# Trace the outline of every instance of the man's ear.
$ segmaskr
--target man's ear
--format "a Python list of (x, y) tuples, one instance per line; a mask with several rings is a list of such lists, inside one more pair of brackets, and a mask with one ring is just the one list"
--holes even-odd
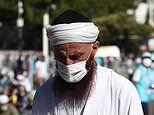
[(93, 48), (92, 54), (94, 57), (96, 53), (98, 48), (99, 48), (99, 44), (100, 45), (99, 41), (95, 41), (93, 44), (92, 48)]
[(93, 44), (93, 49), (97, 51), (98, 47), (100, 46), (100, 42), (99, 41), (95, 41)]

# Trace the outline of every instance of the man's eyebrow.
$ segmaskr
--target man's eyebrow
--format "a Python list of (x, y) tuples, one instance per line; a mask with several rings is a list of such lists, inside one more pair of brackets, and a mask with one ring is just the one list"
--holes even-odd
[(75, 53), (79, 55), (85, 54), (84, 53), (83, 49), (82, 51), (81, 51), (82, 50), (78, 51)]
[(68, 55), (69, 58), (72, 59), (77, 59), (83, 55), (85, 53), (83, 52), (79, 52), (77, 53), (76, 53)]
[(69, 55), (71, 56), (78, 55), (79, 56), (84, 54), (84, 52), (77, 52)]

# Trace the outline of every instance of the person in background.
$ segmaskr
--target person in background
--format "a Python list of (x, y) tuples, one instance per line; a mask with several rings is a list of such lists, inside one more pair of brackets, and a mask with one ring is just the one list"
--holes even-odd
[(12, 92), (10, 96), (10, 102), (15, 106), (17, 106), (17, 102), (18, 98), (17, 93), (18, 95), (18, 89), (16, 88), (15, 87), (12, 91)]
[(97, 63), (98, 64), (101, 66), (104, 66), (104, 61), (102, 57), (95, 57), (95, 60)]
[(149, 97), (149, 115), (154, 115), (154, 108), (153, 110), (154, 104), (154, 54), (152, 54), (151, 58), (152, 62), (151, 66), (152, 70), (152, 75), (151, 73), (149, 80), (150, 78), (150, 83), (148, 91)]
[(16, 78), (17, 78), (17, 81), (19, 85), (23, 85), (25, 87), (26, 91), (27, 92), (31, 92), (32, 90), (31, 81), (30, 83), (29, 79), (22, 74), (18, 74)]
[(26, 59), (27, 66), (28, 78), (32, 88), (33, 88), (33, 84), (34, 82), (33, 81), (34, 77), (33, 79), (34, 75), (35, 67), (35, 60), (32, 54), (31, 55), (27, 55), (27, 61)]
[[(153, 89), (154, 89), (154, 54), (152, 54), (151, 58), (152, 62), (151, 66), (152, 70), (152, 73), (150, 75), (149, 80), (150, 78), (150, 82), (149, 89)], [(150, 101), (154, 101), (154, 94), (152, 94), (151, 98), (150, 96)], [(154, 90), (153, 90), (153, 91), (154, 91)]]
[(17, 65), (16, 70), (16, 74), (22, 74), (23, 72), (23, 66), (22, 53), (20, 53), (18, 59), (17, 58), (17, 63), (16, 67)]
[(136, 87), (137, 90), (141, 100), (143, 110), (144, 114), (144, 115), (148, 115), (148, 110), (149, 112), (148, 105), (149, 100), (148, 89), (151, 81), (150, 80), (150, 76), (152, 72), (151, 65), (152, 62), (151, 57), (151, 53), (149, 52), (144, 52), (142, 56), (142, 62), (136, 69), (133, 76), (132, 81)]
[(10, 83), (9, 78), (7, 74), (8, 73), (8, 69), (5, 67), (1, 69), (0, 74), (0, 93), (2, 93), (4, 88), (5, 87), (9, 85)]
[(41, 55), (39, 55), (38, 59), (35, 64), (35, 71), (34, 78), (35, 86), (38, 87), (45, 81), (49, 78), (48, 73), (48, 65), (46, 61), (44, 56), (43, 55), (42, 53)]
[(0, 95), (0, 115), (19, 115), (19, 113), (15, 107), (13, 105), (9, 104), (9, 97), (3, 94), (4, 95)]
[(67, 10), (55, 19), (52, 25), (47, 25), (47, 35), (52, 45), (53, 45), (54, 57), (56, 64), (56, 75), (48, 80), (42, 85), (38, 88), (35, 94), (33, 103), (32, 108), (32, 114), (35, 115), (143, 115), (140, 99), (134, 86), (130, 81), (118, 74), (112, 70), (98, 65), (94, 59), (95, 55), (100, 43), (97, 40), (99, 32), (98, 27), (93, 24), (88, 18), (77, 12), (72, 10)]
[(27, 99), (28, 101), (27, 97), (28, 93), (27, 94), (25, 86), (21, 85), (19, 85), (18, 88), (17, 99), (16, 106), (19, 112), (22, 113), (26, 111), (27, 103)]

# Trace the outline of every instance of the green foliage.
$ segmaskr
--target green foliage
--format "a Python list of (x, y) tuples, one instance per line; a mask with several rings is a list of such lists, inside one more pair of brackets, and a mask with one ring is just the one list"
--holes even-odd
[(139, 54), (139, 39), (142, 38), (146, 38), (146, 39), (150, 38), (151, 33), (154, 31), (154, 29), (148, 24), (141, 25), (137, 24), (134, 18), (130, 16), (129, 16), (124, 12), (120, 12), (107, 16), (103, 16), (98, 18), (98, 17), (93, 19), (94, 23), (98, 26), (101, 32), (100, 33), (100, 41), (102, 45), (106, 44), (105, 40), (106, 40), (108, 44), (109, 40), (111, 45), (113, 43), (115, 44), (119, 46), (120, 46), (121, 49), (124, 49), (125, 53), (129, 53), (134, 52), (135, 54)]
[(92, 7), (94, 11), (94, 13), (93, 17), (104, 16), (112, 14), (123, 11), (125, 11), (130, 8), (134, 8), (133, 0), (91, 0), (92, 3)]
[(137, 24), (133, 17), (129, 16), (125, 13), (124, 12), (120, 12), (120, 13), (113, 14), (108, 16), (96, 18), (93, 19), (94, 23), (99, 27), (100, 31), (101, 31), (100, 36), (110, 38), (115, 38), (113, 37), (120, 38), (120, 35), (123, 35), (125, 37), (124, 35), (127, 30), (127, 32), (128, 35), (132, 35), (136, 34), (141, 35), (146, 37), (150, 37), (149, 36), (152, 31), (152, 28), (148, 25), (147, 24), (143, 25), (141, 25)]
[[(59, 0), (23, 0), (24, 6), (24, 15), (25, 23), (28, 24), (32, 25), (41, 24), (42, 26), (42, 20), (43, 14), (46, 10), (48, 6), (52, 3), (56, 4), (57, 8), (56, 10), (52, 11), (51, 12), (51, 21), (58, 15), (65, 10), (69, 9), (73, 9), (78, 11), (84, 14), (89, 16), (96, 17), (105, 15), (109, 15), (116, 12), (122, 11), (126, 11), (126, 9), (134, 7), (133, 6), (133, 1), (123, 0), (100, 0)], [(2, 21), (6, 20), (10, 20), (13, 22), (16, 22), (16, 19), (18, 15), (18, 5), (17, 7), (18, 0), (0, 0), (0, 20)], [(10, 22), (11, 21), (7, 22), (10, 23)], [(16, 23), (12, 23), (14, 24)]]
[(3, 23), (3, 24), (10, 25), (15, 25), (16, 23), (17, 9), (17, 0), (0, 0), (0, 21), (4, 22)]
[(52, 0), (42, 0), (44, 1), (40, 0), (36, 0), (38, 1), (32, 0), (25, 0), (24, 3), (24, 7), (25, 13), (24, 17), (27, 24), (29, 24), (33, 26), (34, 25), (42, 25), (43, 22), (42, 17), (43, 19), (43, 15), (46, 11), (48, 6), (51, 4)]
[(131, 39), (133, 40), (129, 40), (127, 44), (127, 48), (126, 46), (127, 50), (127, 53), (133, 53), (137, 55), (141, 54), (140, 53), (139, 48), (140, 45), (138, 39)]
[[(33, 40), (34, 41), (36, 42), (30, 45), (32, 46), (26, 46), (26, 48), (29, 47), (36, 46), (35, 44), (42, 44), (41, 38), (42, 38), (43, 14), (46, 12), (49, 5), (54, 3), (57, 7), (55, 10), (50, 10), (50, 24), (53, 20), (53, 19), (65, 10), (72, 9), (76, 10), (89, 17), (90, 17), (99, 28), (101, 32), (100, 34), (100, 38), (106, 38), (111, 40), (115, 40), (120, 39), (129, 38), (133, 35), (140, 35), (149, 38), (150, 32), (151, 34), (152, 29), (149, 25), (145, 24), (145, 25), (137, 25), (133, 17), (126, 15), (126, 10), (131, 8), (135, 8), (134, 1), (132, 0), (23, 0), (24, 13), (23, 18), (24, 16), (24, 38), (26, 42), (24, 42), (30, 44)], [(5, 31), (8, 35), (10, 41), (12, 40), (10, 36), (15, 36), (10, 30), (14, 29), (18, 29), (16, 27), (16, 20), (18, 16), (18, 0), (0, 0), (0, 22), (2, 22), (5, 27)], [(8, 30), (8, 32), (6, 28), (10, 28)], [(0, 31), (2, 34), (4, 31)], [(14, 33), (18, 31), (16, 30), (15, 30)], [(1, 41), (3, 39), (2, 38), (0, 38)], [(0, 37), (2, 37), (2, 35), (0, 35)], [(14, 43), (13, 40), (12, 43)], [(125, 41), (122, 42), (125, 43)], [(116, 43), (119, 44), (121, 43)]]
[(17, 9), (17, 0), (0, 0), (0, 8), (3, 9), (16, 11)]

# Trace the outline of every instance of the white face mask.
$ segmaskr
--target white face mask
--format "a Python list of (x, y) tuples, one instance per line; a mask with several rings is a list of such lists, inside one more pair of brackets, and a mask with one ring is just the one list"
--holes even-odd
[(58, 61), (57, 62), (57, 70), (59, 74), (64, 80), (68, 82), (73, 83), (80, 81), (87, 73), (86, 66), (85, 68), (86, 62), (87, 61), (82, 61), (74, 64), (68, 65), (66, 65)]
[(80, 81), (87, 73), (88, 72), (86, 68), (86, 63), (91, 53), (91, 51), (87, 59), (83, 61), (78, 62), (70, 65), (66, 65), (58, 61), (56, 61), (57, 63), (57, 72), (59, 73), (60, 77), (61, 77), (66, 81), (70, 83), (75, 83)]
[(154, 70), (154, 62), (152, 62), (151, 66)]
[(143, 65), (147, 67), (150, 67), (152, 62), (151, 59), (147, 58), (143, 59)]
[(8, 108), (8, 106), (6, 105), (2, 105), (0, 108), (2, 111), (6, 111)]

